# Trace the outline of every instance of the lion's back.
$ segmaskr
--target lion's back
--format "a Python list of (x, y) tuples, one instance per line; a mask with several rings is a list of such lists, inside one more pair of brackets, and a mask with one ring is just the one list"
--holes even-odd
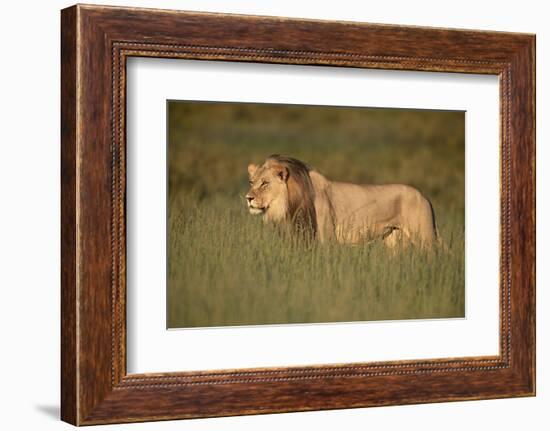
[(341, 182), (331, 182), (319, 174), (313, 175), (312, 181), (316, 188), (321, 187), (328, 202), (324, 207), (330, 208), (333, 214), (335, 227), (340, 230), (359, 232), (363, 230), (368, 226), (368, 230), (376, 235), (378, 230), (382, 233), (387, 231), (388, 226), (400, 227), (415, 232), (426, 238), (435, 237), (435, 223), (433, 211), (430, 201), (416, 188), (405, 184), (370, 185)]

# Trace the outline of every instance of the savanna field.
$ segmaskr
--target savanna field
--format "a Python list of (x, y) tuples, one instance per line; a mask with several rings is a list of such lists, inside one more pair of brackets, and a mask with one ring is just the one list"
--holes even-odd
[[(168, 108), (168, 327), (189, 327), (464, 317), (464, 112), (318, 107), (278, 105), (180, 102), (170, 101)], [(379, 242), (356, 246), (334, 244), (306, 243), (248, 213), (244, 197), (248, 189), (247, 166), (249, 162), (260, 163), (272, 153), (286, 154), (304, 161), (331, 180), (376, 184), (403, 183), (416, 187), (432, 201), (439, 233), (445, 245), (428, 252), (410, 247), (399, 253), (391, 253)]]

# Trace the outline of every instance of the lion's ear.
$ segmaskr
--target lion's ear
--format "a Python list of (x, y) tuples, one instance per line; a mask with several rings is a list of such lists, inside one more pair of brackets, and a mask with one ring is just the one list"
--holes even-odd
[(254, 173), (255, 173), (258, 168), (259, 167), (255, 164), (251, 163), (248, 166), (248, 172), (251, 177)]
[(277, 165), (273, 167), (273, 168), (276, 174), (281, 181), (286, 182), (287, 178), (288, 178), (289, 172), (287, 168), (285, 166), (281, 165)]

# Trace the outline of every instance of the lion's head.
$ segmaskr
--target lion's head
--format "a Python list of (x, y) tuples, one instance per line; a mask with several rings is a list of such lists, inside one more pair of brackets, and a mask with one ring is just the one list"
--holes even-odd
[(293, 226), (305, 231), (315, 234), (317, 227), (314, 203), (314, 189), (309, 174), (310, 168), (302, 162), (296, 159), (280, 155), (270, 155), (261, 166), (250, 164), (248, 168), (250, 189), (246, 196), (248, 207), (251, 214), (256, 215), (263, 214), (265, 221), (282, 222), (287, 221)]

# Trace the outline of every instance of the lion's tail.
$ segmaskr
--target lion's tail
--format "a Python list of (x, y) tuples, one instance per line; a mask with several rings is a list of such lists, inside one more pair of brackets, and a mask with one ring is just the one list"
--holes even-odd
[(436, 221), (435, 216), (435, 212), (432, 204), (430, 200), (428, 198), (427, 200), (428, 202), (430, 207), (432, 220), (432, 224), (433, 230), (435, 233), (435, 243), (445, 252), (450, 252), (450, 249), (446, 242), (445, 242), (440, 234)]

